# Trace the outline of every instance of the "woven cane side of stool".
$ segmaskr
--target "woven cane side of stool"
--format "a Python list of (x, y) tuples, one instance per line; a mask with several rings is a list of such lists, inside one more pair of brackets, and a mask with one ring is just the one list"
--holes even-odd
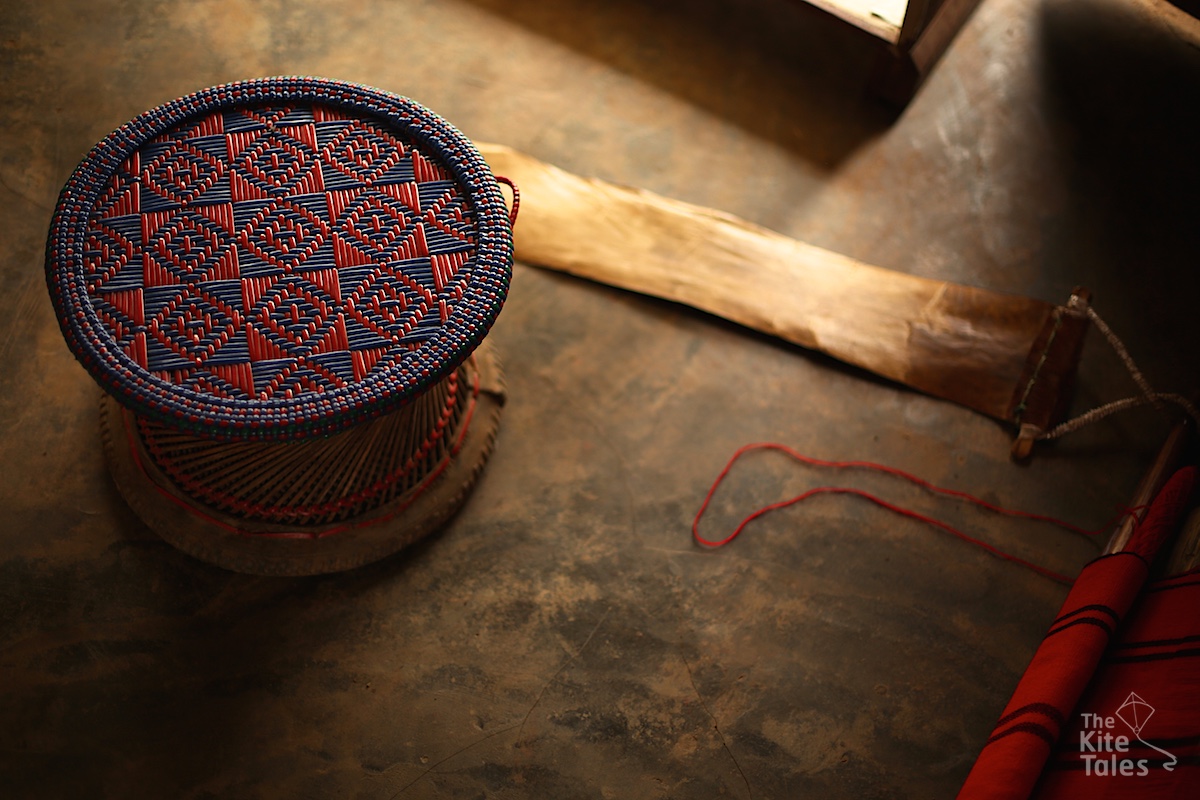
[[(506, 395), (501, 367), (486, 340), (457, 371), (464, 412), (428, 441), (435, 443), (413, 469), (393, 473), (377, 464), (355, 464), (362, 442), (386, 440), (389, 434), (419, 435), (420, 426), (406, 429), (392, 424), (392, 414), (321, 441), (233, 443), (256, 448), (293, 447), (300, 453), (295, 458), (339, 479), (324, 482), (302, 481), (291, 490), (301, 492), (321, 485), (328, 506), (348, 497), (346, 483), (360, 466), (368, 482), (381, 481), (383, 501), (355, 503), (351, 513), (322, 514), (323, 509), (305, 509), (297, 502), (289, 513), (280, 513), (281, 502), (262, 519), (246, 515), (243, 509), (223, 507), (181, 485), (167, 472), (144, 437), (145, 422), (106, 394), (101, 402), (101, 432), (110, 472), (121, 494), (141, 519), (178, 550), (213, 564), (243, 573), (280, 576), (303, 576), (353, 569), (393, 554), (436, 531), (461, 508), (480, 476), (493, 448)], [(234, 488), (233, 502), (287, 497), (289, 488), (270, 478), (263, 486)], [(222, 443), (192, 439), (220, 465), (242, 467), (246, 452), (221, 449)], [(310, 459), (312, 448), (326, 451)], [(188, 435), (174, 430), (172, 437)], [(415, 449), (400, 447), (411, 455)]]

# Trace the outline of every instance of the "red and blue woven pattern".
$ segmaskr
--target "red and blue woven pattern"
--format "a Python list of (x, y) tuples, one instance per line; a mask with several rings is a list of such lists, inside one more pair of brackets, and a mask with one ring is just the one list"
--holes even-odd
[(68, 344), (103, 386), (139, 414), (225, 438), (288, 438), (332, 432), (393, 409), (449, 374), (481, 341), (504, 303), (512, 265), (511, 227), (504, 201), (487, 165), (468, 140), (446, 122), (410, 100), (363, 87), (309, 78), (280, 78), (215, 87), (152, 110), (108, 136), (81, 164), (64, 190), (51, 228), (47, 266), (50, 289)]

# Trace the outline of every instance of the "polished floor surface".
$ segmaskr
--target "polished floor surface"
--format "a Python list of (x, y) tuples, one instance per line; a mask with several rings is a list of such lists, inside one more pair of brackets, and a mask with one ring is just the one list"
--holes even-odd
[[(993, 501), (1101, 527), (1129, 497), (1167, 428), (1151, 411), (1094, 425), (1018, 466), (1007, 458), (1011, 432), (990, 420), (693, 311), (518, 264), (509, 301), (491, 336), (504, 361), (510, 395), (493, 460), (466, 507), (441, 534), (399, 556), (351, 573), (299, 580), (226, 573), (173, 551), (136, 519), (109, 482), (97, 432), (98, 389), (64, 346), (45, 291), (42, 250), (57, 191), (92, 144), (140, 111), (210, 84), (276, 74), (310, 74), (365, 83), (416, 98), (474, 138), (507, 144), (565, 168), (710, 206), (880, 266), (1058, 301), (1083, 284), (1157, 386), (1191, 393), (1200, 388), (1197, 191), (1200, 180), (1200, 23), (1158, 0), (985, 0), (915, 100), (897, 116), (863, 95), (876, 50), (858, 32), (785, 0), (359, 0), (355, 2), (6, 2), (0, 15), (0, 704), (0, 794), (7, 798), (952, 798), (1064, 595), (1065, 588), (928, 527), (848, 497), (823, 497), (762, 519), (729, 547), (711, 553), (692, 546), (689, 524), (709, 484), (738, 445), (776, 440), (820, 458), (876, 460)], [(1072, 573), (1097, 552), (1096, 544), (1047, 526), (994, 519), (873, 475), (821, 472), (761, 453), (735, 471), (704, 524), (725, 531), (753, 508), (820, 483), (850, 483), (951, 521), (986, 541), (1055, 570)], [(1093, 334), (1081, 370), (1076, 411), (1135, 391), (1119, 362)]]

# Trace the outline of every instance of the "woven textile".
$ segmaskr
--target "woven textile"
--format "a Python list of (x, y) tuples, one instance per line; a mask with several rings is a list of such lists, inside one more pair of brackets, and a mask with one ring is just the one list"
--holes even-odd
[[(1195, 677), (1196, 635), (1200, 631), (1194, 593), (1163, 592), (1163, 587), (1194, 588), (1196, 579), (1164, 582), (1152, 588), (1137, 606), (1156, 550), (1187, 509), (1197, 480), (1195, 467), (1180, 469), (1160, 492), (1124, 551), (1094, 559), (1079, 575), (959, 793), (959, 800), (1022, 800), (1031, 796), (1054, 750), (1061, 754), (1046, 782), (1062, 791), (1043, 790), (1037, 797), (1069, 798), (1088, 797), (1173, 798), (1194, 797), (1195, 763), (1178, 772), (1147, 744), (1141, 744), (1134, 755), (1119, 750), (1114, 737), (1134, 732), (1146, 742), (1167, 742), (1194, 755), (1199, 684)], [(1158, 713), (1152, 726), (1143, 727), (1148, 716), (1136, 707), (1152, 696)], [(1134, 766), (1123, 776), (1118, 762), (1132, 758)], [(1103, 749), (1080, 753), (1080, 748), (1099, 742)], [(1094, 771), (1085, 755), (1105, 762)], [(1086, 739), (1078, 738), (1090, 728), (1094, 728)], [(1102, 727), (1092, 716), (1104, 718)]]
[(1119, 639), (1109, 649), (1045, 769), (1034, 797), (1040, 800), (1064, 800), (1080, 797), (1096, 800), (1132, 798), (1139, 800), (1190, 800), (1200, 793), (1200, 598), (1200, 572), (1194, 571), (1147, 585)]
[(468, 140), (442, 119), (409, 100), (362, 87), (314, 79), (283, 78), (216, 87), (155, 109), (116, 131), (95, 148), (66, 185), (52, 225), (47, 266), (50, 288), (67, 341), (98, 381), (135, 412), (180, 427), (226, 438), (291, 438), (338, 430), (393, 409), (447, 376), (478, 345), (501, 309), (511, 272), (511, 230), (503, 198), (488, 168)]

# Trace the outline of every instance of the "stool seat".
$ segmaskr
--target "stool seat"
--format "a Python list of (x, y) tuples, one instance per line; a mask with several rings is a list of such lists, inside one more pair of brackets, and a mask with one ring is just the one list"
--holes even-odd
[(482, 341), (504, 302), (512, 270), (511, 228), (503, 196), (487, 165), (469, 141), (448, 123), (412, 101), (365, 87), (311, 78), (275, 78), (214, 87), (156, 108), (118, 129), (93, 149), (65, 186), (52, 222), (46, 276), (60, 323), (71, 350), (108, 393), (139, 416), (207, 436), (229, 439), (292, 439), (330, 434), (394, 410), (447, 377)]

